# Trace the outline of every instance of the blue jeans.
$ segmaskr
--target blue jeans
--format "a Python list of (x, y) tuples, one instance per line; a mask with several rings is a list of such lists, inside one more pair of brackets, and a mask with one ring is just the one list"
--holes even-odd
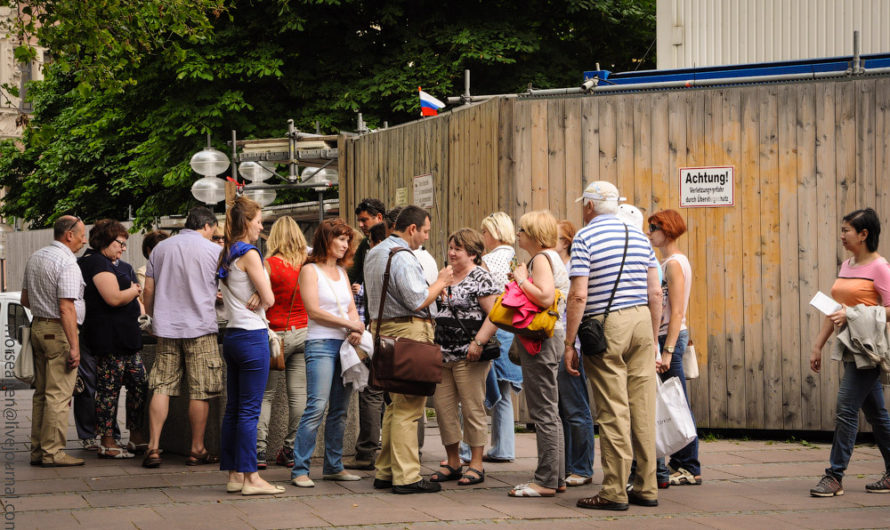
[(844, 372), (840, 385), (836, 408), (836, 424), (830, 456), (830, 467), (825, 472), (839, 480), (843, 477), (852, 453), (858, 430), (858, 415), (860, 407), (872, 427), (875, 440), (884, 460), (886, 472), (890, 472), (890, 416), (885, 408), (880, 376), (880, 368), (868, 369), (857, 369), (854, 362), (844, 362)]
[(322, 421), (326, 406), (328, 407), (324, 436), (325, 452), (323, 475), (335, 474), (344, 470), (341, 460), (344, 430), (350, 394), (351, 390), (342, 384), (339, 351), (343, 341), (334, 339), (306, 340), (305, 353), (307, 389), (307, 404), (297, 430), (294, 449), (295, 463), (291, 474), (292, 478), (309, 474), (310, 459), (315, 449), (318, 428)]
[(268, 375), (270, 358), (267, 329), (249, 330), (230, 328), (226, 332), (223, 342), (223, 356), (227, 365), (227, 383), (226, 406), (220, 433), (220, 469), (241, 472), (257, 472), (256, 438), (257, 434), (257, 427), (263, 395)]
[(594, 443), (594, 424), (592, 419), (583, 363), (579, 363), (580, 376), (572, 376), (566, 372), (564, 357), (560, 360), (557, 376), (559, 411), (560, 418), (562, 422), (565, 442), (565, 455), (566, 475), (574, 474), (586, 477), (593, 477)]
[[(681, 330), (677, 339), (669, 370), (659, 376), (664, 381), (675, 376), (679, 378), (687, 403), (689, 401), (685, 375), (683, 368), (683, 359), (688, 343), (688, 330)], [(698, 457), (698, 437), (682, 449), (671, 455), (670, 467), (676, 470), (682, 467), (696, 477), (701, 474), (701, 467)], [(664, 464), (664, 459), (660, 458), (658, 462), (657, 471), (657, 479), (660, 484), (669, 481), (670, 471)], [(658, 340), (663, 352), (666, 335), (661, 335)], [(690, 406), (690, 415), (692, 411)]]

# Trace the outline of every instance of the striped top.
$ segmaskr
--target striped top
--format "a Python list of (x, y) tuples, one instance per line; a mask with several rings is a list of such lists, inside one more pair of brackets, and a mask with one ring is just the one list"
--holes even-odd
[[(625, 241), (625, 224), (614, 215), (605, 214), (597, 216), (577, 233), (573, 239), (569, 272), (570, 277), (589, 277), (587, 300), (584, 315), (595, 315), (604, 313), (621, 264)], [(647, 237), (637, 230), (627, 230), (629, 239), (627, 257), (610, 311), (648, 304), (648, 286), (647, 277), (648, 269), (659, 267), (654, 251)]]

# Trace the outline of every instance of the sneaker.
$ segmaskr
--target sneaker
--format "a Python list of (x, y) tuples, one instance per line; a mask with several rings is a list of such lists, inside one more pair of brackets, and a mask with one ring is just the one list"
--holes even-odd
[(95, 438), (89, 438), (85, 439), (81, 439), (82, 449), (89, 451), (97, 451), (99, 446), (98, 440)]
[[(671, 483), (670, 481), (666, 482), (658, 482), (657, 485), (658, 489), (667, 489), (670, 487)], [(629, 491), (631, 489), (631, 485), (629, 483), (628, 488)]]
[(697, 478), (684, 468), (681, 467), (670, 476), (670, 485), (701, 485), (702, 481), (701, 476)]
[(41, 463), (42, 467), (62, 467), (79, 466), (84, 465), (84, 460), (79, 458), (73, 457), (60, 450), (53, 455), (47, 454), (43, 456)]
[(276, 457), (276, 465), (283, 466), (289, 468), (293, 467), (295, 463), (294, 458), (293, 448), (282, 447), (279, 451)]
[(866, 485), (866, 491), (870, 493), (890, 493), (890, 472), (885, 472), (883, 476), (878, 481)]
[(840, 480), (830, 475), (825, 474), (820, 480), (817, 486), (809, 491), (812, 497), (830, 497), (843, 495), (844, 491)]
[(257, 466), (258, 470), (263, 470), (267, 469), (266, 455), (266, 451), (257, 451)]

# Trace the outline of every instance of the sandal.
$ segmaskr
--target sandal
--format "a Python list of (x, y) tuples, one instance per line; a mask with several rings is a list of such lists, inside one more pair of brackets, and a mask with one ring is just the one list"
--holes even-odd
[(150, 449), (146, 451), (142, 466), (146, 468), (157, 468), (161, 466), (162, 462), (160, 455), (162, 451), (159, 449)]
[(202, 454), (197, 454), (193, 453), (187, 458), (186, 463), (187, 466), (193, 466), (211, 464), (218, 463), (220, 459), (216, 456), (212, 455), (205, 449), (205, 452)]
[(516, 486), (508, 492), (508, 496), (515, 497), (554, 497), (556, 493), (543, 493), (533, 488), (530, 483), (524, 483)]
[(467, 473), (471, 472), (475, 474), (475, 476), (472, 476), (465, 474), (463, 478), (459, 482), (458, 480), (458, 485), (465, 486), (477, 484), (483, 482), (485, 479), (485, 475), (484, 470), (479, 470), (475, 468), (468, 467)]
[(445, 464), (440, 467), (447, 469), (448, 473), (446, 474), (440, 471), (435, 472), (429, 479), (432, 482), (443, 482), (461, 479), (463, 475), (462, 470), (462, 466), (456, 469), (447, 464)]
[(107, 447), (100, 444), (97, 448), (98, 453), (97, 454), (98, 458), (115, 459), (125, 459), (134, 458), (135, 455), (129, 452), (125, 449), (117, 446), (111, 447)]

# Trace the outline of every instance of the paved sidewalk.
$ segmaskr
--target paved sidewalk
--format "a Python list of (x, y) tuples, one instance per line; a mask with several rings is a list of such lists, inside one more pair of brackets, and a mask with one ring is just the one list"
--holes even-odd
[[(27, 449), (30, 421), (30, 391), (16, 391), (14, 405), (4, 396), (2, 449), (4, 462), (2, 500), (7, 528), (60, 528), (221, 529), (332, 527), (371, 525), (404, 528), (408, 527), (537, 528), (551, 530), (555, 528), (750, 528), (760, 530), (786, 528), (890, 528), (890, 495), (866, 494), (864, 484), (877, 479), (883, 467), (879, 452), (872, 446), (857, 446), (845, 485), (846, 496), (828, 499), (811, 498), (807, 491), (817, 483), (827, 462), (829, 447), (824, 444), (723, 440), (700, 444), (705, 483), (701, 486), (682, 486), (660, 491), (658, 508), (631, 507), (627, 512), (602, 512), (575, 508), (576, 500), (597, 493), (602, 476), (597, 453), (594, 483), (548, 499), (516, 499), (506, 496), (511, 485), (531, 480), (536, 461), (534, 434), (517, 434), (518, 459), (510, 464), (487, 464), (485, 483), (463, 488), (450, 481), (441, 493), (403, 496), (372, 490), (372, 472), (358, 472), (369, 478), (349, 483), (320, 481), (320, 464), (311, 470), (317, 487), (303, 490), (289, 484), (289, 470), (273, 465), (262, 475), (287, 487), (286, 493), (278, 497), (244, 497), (224, 493), (225, 475), (213, 466), (185, 467), (183, 457), (166, 454), (161, 469), (143, 470), (139, 460), (99, 460), (95, 454), (72, 448), (79, 446), (71, 429), (70, 453), (88, 458), (84, 467), (43, 469), (29, 466)], [(430, 474), (444, 455), (434, 423), (429, 424), (423, 456), (424, 474)]]

